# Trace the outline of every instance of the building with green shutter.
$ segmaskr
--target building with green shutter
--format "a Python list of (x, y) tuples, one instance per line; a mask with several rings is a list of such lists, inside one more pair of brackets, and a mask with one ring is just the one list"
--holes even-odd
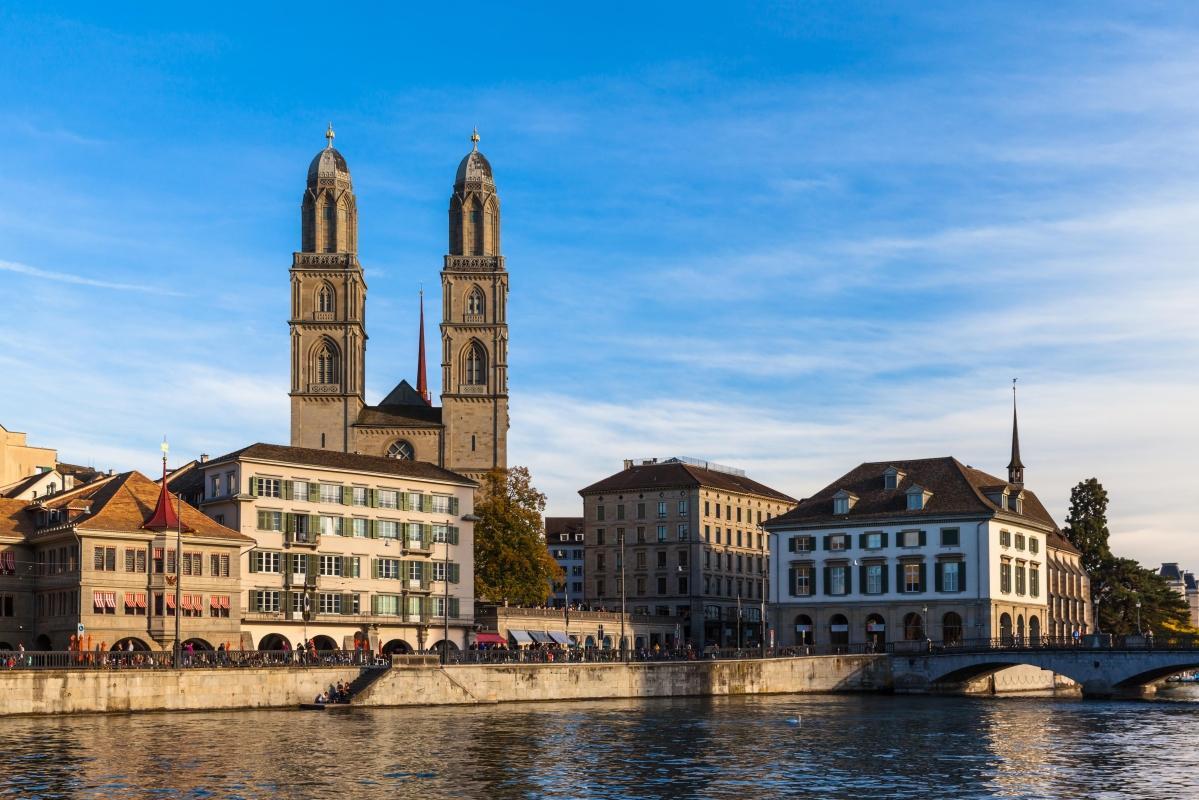
[[(771, 534), (772, 569), (770, 618), (780, 646), (813, 646), (820, 652), (920, 648), (972, 640), (997, 639), (1037, 642), (1046, 636), (1070, 637), (1069, 622), (1059, 621), (1056, 611), (1054, 564), (1077, 560), (1078, 551), (1062, 538), (1054, 521), (1034, 493), (1023, 487), (1023, 467), (1010, 468), (1008, 481), (946, 457), (861, 464), (781, 516), (763, 524)], [(1087, 617), (1080, 615), (1074, 623), (1085, 633)]]
[(450, 648), (467, 648), (473, 626), (473, 480), (426, 462), (258, 443), (212, 460), (204, 458), (173, 474), (170, 484), (215, 520), (254, 539), (255, 545), (241, 554), (242, 647), (260, 649), (293, 648), (311, 638), (321, 650), (350, 650), (366, 642), (374, 652), (413, 652), (441, 647), (447, 633)]

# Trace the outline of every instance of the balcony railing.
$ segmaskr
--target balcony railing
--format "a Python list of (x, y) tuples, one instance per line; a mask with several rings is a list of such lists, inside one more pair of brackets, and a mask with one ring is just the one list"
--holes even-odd
[[(183, 652), (177, 668), (249, 668), (305, 666), (331, 668), (353, 666), (370, 667), (386, 663), (369, 651), (338, 650), (317, 652), (264, 650), (242, 651), (218, 651)], [(176, 668), (171, 651), (96, 652), (56, 651), (0, 651), (0, 665), (9, 670), (61, 670), (72, 669), (145, 670)]]

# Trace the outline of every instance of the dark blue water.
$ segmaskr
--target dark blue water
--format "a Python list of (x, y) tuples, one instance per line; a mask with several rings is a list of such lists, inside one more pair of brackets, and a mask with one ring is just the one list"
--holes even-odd
[(0, 797), (41, 798), (450, 798), (1034, 798), (1199, 798), (1199, 692), (1183, 692), (1167, 702), (1101, 702), (1040, 698), (958, 698), (866, 696), (806, 696), (664, 700), (324, 712), (266, 711), (0, 719)]

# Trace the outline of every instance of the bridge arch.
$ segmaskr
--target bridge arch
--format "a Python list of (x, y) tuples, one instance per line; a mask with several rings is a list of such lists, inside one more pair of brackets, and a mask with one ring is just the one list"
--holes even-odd
[(1199, 656), (1195, 656), (1193, 663), (1187, 664), (1173, 664), (1155, 668), (1132, 675), (1118, 682), (1114, 686), (1118, 688), (1125, 689), (1148, 685), (1178, 673), (1193, 670), (1199, 670)]

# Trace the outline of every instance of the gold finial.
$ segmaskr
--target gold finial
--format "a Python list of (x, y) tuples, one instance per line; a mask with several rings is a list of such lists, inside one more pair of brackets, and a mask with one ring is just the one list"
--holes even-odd
[(478, 142), (480, 141), (480, 137), (476, 126), (473, 130), (471, 137), (470, 137), (473, 144), (473, 151), (477, 153), (478, 147)]
[(333, 146), (333, 141), (335, 137), (335, 133), (333, 129), (332, 123), (330, 120), (325, 136), (327, 140), (327, 149), (331, 149)]

